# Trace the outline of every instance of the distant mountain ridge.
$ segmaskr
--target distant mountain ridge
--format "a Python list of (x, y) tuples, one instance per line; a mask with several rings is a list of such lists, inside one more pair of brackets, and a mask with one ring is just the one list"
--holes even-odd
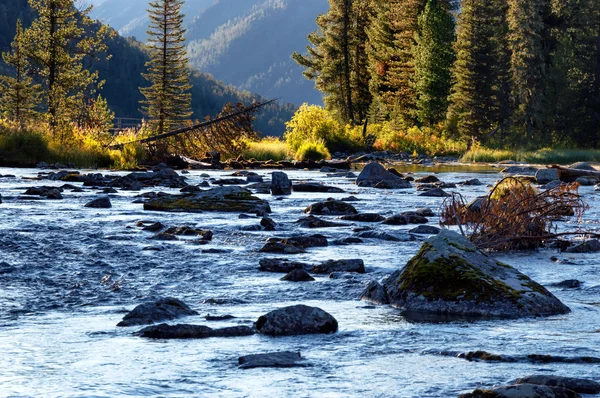
[[(201, 71), (212, 74), (215, 78), (240, 89), (258, 93), (267, 97), (275, 97), (298, 105), (304, 102), (321, 103), (321, 94), (314, 89), (314, 83), (305, 79), (302, 74), (303, 69), (290, 58), (294, 51), (304, 52), (307, 41), (306, 36), (316, 28), (315, 18), (328, 10), (328, 0), (186, 0), (185, 6), (188, 47), (191, 65)], [(128, 0), (125, 7), (122, 0), (106, 0), (92, 11), (92, 17), (105, 21), (126, 36), (133, 36), (142, 41), (146, 40), (147, 15), (145, 10), (148, 6), (147, 0)]]

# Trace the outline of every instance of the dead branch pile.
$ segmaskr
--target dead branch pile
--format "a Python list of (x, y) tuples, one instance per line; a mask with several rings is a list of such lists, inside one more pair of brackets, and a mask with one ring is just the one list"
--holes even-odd
[(197, 123), (198, 128), (191, 128), (183, 133), (171, 136), (156, 142), (150, 148), (159, 156), (174, 153), (194, 159), (201, 159), (210, 151), (216, 152), (228, 157), (239, 153), (243, 150), (246, 140), (258, 140), (258, 135), (253, 128), (254, 114), (259, 108), (250, 109), (239, 103), (235, 105), (229, 103), (224, 106), (221, 112), (214, 120), (219, 122), (209, 123), (212, 119), (206, 116), (205, 123)]
[(500, 181), (486, 197), (481, 197), (468, 204), (460, 194), (455, 193), (444, 201), (440, 221), (442, 225), (458, 225), (462, 233), (480, 248), (500, 251), (533, 249), (541, 246), (564, 235), (583, 234), (579, 232), (568, 232), (558, 233), (554, 222), (565, 216), (577, 216), (579, 221), (587, 207), (579, 195), (577, 183), (563, 184), (544, 191), (537, 190), (529, 181), (513, 177), (507, 177)]

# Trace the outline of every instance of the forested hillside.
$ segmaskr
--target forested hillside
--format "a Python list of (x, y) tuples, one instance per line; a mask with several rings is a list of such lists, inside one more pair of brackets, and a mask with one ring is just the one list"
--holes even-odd
[[(100, 79), (107, 81), (100, 92), (107, 99), (110, 109), (114, 111), (116, 116), (138, 118), (143, 117), (139, 111), (139, 101), (142, 97), (138, 88), (147, 84), (141, 73), (145, 71), (145, 64), (148, 58), (141, 44), (131, 39), (126, 39), (118, 35), (108, 41), (108, 52), (112, 58), (108, 61), (96, 61), (93, 66), (99, 70)], [(207, 115), (216, 115), (227, 102), (249, 102), (260, 98), (248, 92), (244, 92), (223, 84), (209, 75), (194, 71), (191, 81), (193, 85), (192, 92), (192, 105), (194, 113), (193, 118), (202, 119)], [(6, 19), (6, 24), (0, 24), (0, 51), (7, 51), (13, 38), (17, 19), (22, 18), (24, 27), (28, 26), (33, 18), (33, 14), (29, 8), (27, 0), (15, 0), (15, 4), (0, 4), (0, 18)], [(258, 117), (255, 124), (255, 128), (267, 135), (281, 135), (285, 128), (283, 123), (290, 118), (294, 111), (294, 106), (273, 104), (263, 111)]]
[[(322, 0), (187, 0), (185, 4), (188, 50), (192, 66), (203, 72), (211, 73), (215, 78), (240, 89), (258, 93), (267, 97), (279, 97), (285, 102), (300, 104), (304, 102), (319, 103), (323, 100), (312, 84), (302, 77), (302, 69), (292, 61), (290, 55), (295, 51), (302, 51), (306, 45), (306, 35), (315, 28), (315, 18), (328, 10), (328, 1)], [(125, 36), (134, 36), (144, 42), (147, 20), (145, 13), (147, 0), (131, 0), (125, 6), (119, 0), (106, 0), (92, 12), (92, 16), (105, 21)]]

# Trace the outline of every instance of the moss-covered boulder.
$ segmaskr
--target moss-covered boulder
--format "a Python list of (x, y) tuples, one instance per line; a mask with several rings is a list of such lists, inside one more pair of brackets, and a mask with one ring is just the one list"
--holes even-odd
[(269, 213), (271, 210), (268, 202), (252, 195), (252, 193), (246, 189), (236, 186), (223, 186), (204, 191), (197, 192), (181, 195), (167, 195), (158, 197), (150, 200), (144, 204), (144, 210), (176, 212), (199, 212), (204, 211), (239, 212)]
[(512, 267), (497, 261), (478, 249), (462, 235), (443, 229), (439, 234), (427, 240), (422, 246), (418, 254), (411, 259), (403, 269), (395, 272), (383, 282), (383, 286), (391, 304), (412, 313), (436, 314), (463, 317), (502, 317), (513, 318), (536, 315), (548, 315), (568, 313), (570, 310), (546, 289)]

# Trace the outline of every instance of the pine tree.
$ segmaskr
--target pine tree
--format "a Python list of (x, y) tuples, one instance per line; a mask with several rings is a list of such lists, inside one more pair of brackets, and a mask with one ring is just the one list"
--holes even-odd
[(450, 103), (447, 120), (449, 129), (468, 139), (480, 141), (490, 134), (503, 128), (507, 111), (506, 98), (508, 90), (506, 76), (508, 59), (502, 47), (506, 48), (503, 22), (506, 9), (504, 0), (464, 0), (458, 21), (457, 40), (455, 45), (456, 57), (452, 70), (454, 84), (450, 96)]
[(549, 0), (509, 0), (508, 19), (511, 56), (512, 87), (516, 110), (516, 121), (525, 128), (525, 143), (533, 138), (534, 127), (541, 127), (541, 116), (543, 96), (543, 82), (545, 77), (547, 57), (546, 50), (546, 37), (547, 31), (545, 21), (549, 13), (550, 8)]
[(92, 22), (88, 15), (92, 7), (80, 11), (75, 8), (73, 0), (29, 0), (31, 8), (37, 13), (37, 17), (24, 33), (24, 40), (27, 56), (36, 72), (36, 79), (42, 83), (43, 96), (51, 129), (55, 136), (60, 129), (62, 142), (65, 128), (76, 116), (81, 108), (85, 106), (85, 93), (93, 94), (101, 84), (98, 80), (98, 72), (84, 68), (83, 61), (88, 57), (95, 57), (106, 50), (105, 39), (110, 35), (108, 27), (103, 26), (90, 33)]
[(14, 72), (14, 76), (0, 76), (0, 114), (5, 114), (9, 119), (18, 123), (19, 127), (22, 129), (28, 121), (32, 120), (37, 114), (35, 108), (40, 104), (40, 85), (34, 84), (30, 74), (30, 66), (25, 54), (23, 29), (20, 20), (17, 20), (16, 34), (11, 46), (13, 51), (2, 53), (3, 61), (12, 68)]
[(419, 121), (423, 124), (431, 126), (445, 119), (448, 106), (448, 97), (451, 86), (451, 76), (450, 69), (456, 57), (452, 46), (455, 39), (455, 25), (453, 16), (449, 14), (447, 10), (441, 7), (437, 0), (429, 0), (422, 14), (418, 19), (418, 33), (416, 37), (416, 44), (413, 48), (415, 67), (416, 114)]
[(315, 87), (323, 93), (324, 101), (326, 108), (337, 116), (343, 123), (361, 123), (366, 117), (371, 102), (368, 82), (369, 76), (367, 69), (368, 60), (365, 49), (367, 37), (366, 32), (366, 27), (369, 23), (368, 0), (330, 0), (330, 8), (327, 13), (319, 16), (316, 22), (319, 29), (309, 34), (308, 39), (310, 44), (307, 48), (308, 54), (304, 55), (297, 53), (292, 54), (297, 63), (305, 68), (304, 76), (315, 81)]
[(150, 21), (148, 33), (149, 37), (148, 47), (150, 59), (146, 65), (149, 73), (143, 74), (144, 78), (150, 82), (150, 87), (139, 88), (146, 99), (141, 101), (143, 113), (149, 117), (154, 133), (161, 134), (167, 131), (192, 115), (191, 106), (190, 81), (184, 34), (183, 21), (184, 16), (181, 12), (183, 0), (157, 0), (150, 3), (149, 15)]

